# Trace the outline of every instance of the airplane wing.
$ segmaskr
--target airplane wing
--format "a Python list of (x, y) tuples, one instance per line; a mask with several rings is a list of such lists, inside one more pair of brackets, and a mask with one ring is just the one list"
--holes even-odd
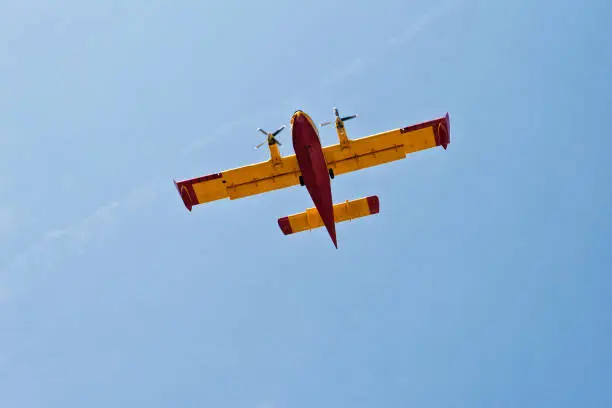
[(288, 187), (299, 184), (300, 171), (295, 155), (280, 157), (280, 160), (262, 162), (196, 178), (175, 182), (176, 187), (187, 209), (191, 211), (193, 206), (225, 198), (232, 200)]
[(396, 129), (356, 139), (351, 139), (347, 145), (337, 144), (328, 146), (323, 149), (328, 166), (334, 170), (334, 176), (402, 159), (408, 154), (442, 145), (445, 150), (450, 141), (450, 121), (448, 113), (444, 117), (411, 126)]

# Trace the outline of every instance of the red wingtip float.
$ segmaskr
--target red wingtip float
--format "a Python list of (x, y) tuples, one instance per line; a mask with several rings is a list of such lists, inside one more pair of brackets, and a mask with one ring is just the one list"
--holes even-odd
[[(332, 197), (331, 180), (338, 175), (403, 159), (409, 154), (434, 147), (441, 146), (446, 150), (450, 140), (450, 114), (433, 120), (356, 139), (348, 139), (344, 123), (358, 115), (342, 117), (334, 107), (335, 121), (324, 122), (321, 126), (335, 124), (339, 144), (322, 147), (317, 127), (309, 116), (301, 110), (295, 111), (290, 120), (294, 155), (281, 156), (278, 147), (281, 143), (275, 138), (286, 126), (282, 126), (272, 133), (257, 129), (267, 136), (267, 142), (270, 152), (270, 160), (196, 178), (173, 182), (186, 208), (191, 211), (193, 206), (225, 198), (236, 199), (298, 185), (305, 186), (315, 206), (303, 212), (277, 219), (282, 232), (287, 235), (324, 226), (337, 249), (336, 223), (379, 213), (379, 200), (377, 195), (334, 204)], [(255, 147), (261, 147), (266, 141)]]

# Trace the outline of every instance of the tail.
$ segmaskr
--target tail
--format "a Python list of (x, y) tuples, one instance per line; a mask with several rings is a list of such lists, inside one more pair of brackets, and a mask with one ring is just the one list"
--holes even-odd
[(336, 204), (333, 207), (333, 218), (324, 223), (324, 219), (329, 217), (322, 217), (316, 208), (308, 208), (306, 211), (278, 219), (278, 224), (282, 232), (286, 235), (292, 234), (325, 226), (336, 249), (338, 249), (336, 235), (336, 223), (348, 221), (370, 215), (379, 213), (379, 200), (377, 196), (371, 196)]
[(335, 222), (333, 218), (331, 220), (325, 223), (326, 228), (334, 245), (336, 249), (338, 249), (336, 233)]

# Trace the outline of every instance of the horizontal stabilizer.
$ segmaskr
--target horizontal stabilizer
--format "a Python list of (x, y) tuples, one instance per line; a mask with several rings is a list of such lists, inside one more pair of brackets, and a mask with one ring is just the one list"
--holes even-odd
[[(337, 223), (379, 213), (379, 200), (377, 196), (366, 197), (333, 205), (334, 217), (334, 221)], [(279, 218), (278, 223), (283, 233), (286, 235), (322, 227), (324, 224), (316, 208), (309, 208), (304, 212), (291, 215), (287, 217)]]

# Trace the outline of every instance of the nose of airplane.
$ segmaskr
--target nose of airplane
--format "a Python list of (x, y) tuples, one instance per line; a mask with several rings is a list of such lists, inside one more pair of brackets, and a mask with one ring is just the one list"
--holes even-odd
[(292, 127), (296, 125), (302, 124), (307, 121), (306, 115), (305, 115), (303, 111), (299, 110), (296, 110), (293, 114), (290, 122)]
[(293, 113), (292, 118), (293, 119), (294, 119), (300, 116), (303, 116), (303, 111), (299, 110), (297, 110)]

